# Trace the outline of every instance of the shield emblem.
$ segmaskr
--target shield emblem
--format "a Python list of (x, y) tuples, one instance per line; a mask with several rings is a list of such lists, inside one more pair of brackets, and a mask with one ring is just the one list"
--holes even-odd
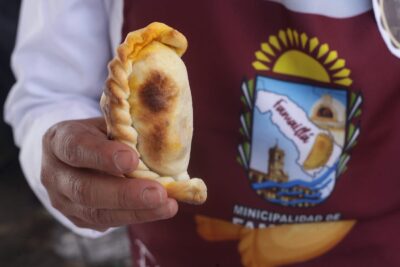
[[(260, 44), (260, 50), (256, 51), (252, 65), (259, 75), (253, 79), (242, 83), (242, 100), (244, 111), (241, 117), (241, 132), (244, 138), (239, 147), (237, 160), (245, 169), (252, 188), (256, 193), (269, 202), (279, 205), (295, 207), (310, 207), (320, 204), (330, 196), (334, 189), (338, 177), (345, 171), (350, 158), (350, 151), (355, 144), (360, 132), (359, 124), (361, 112), (362, 94), (349, 88), (353, 82), (350, 69), (346, 68), (346, 61), (338, 56), (337, 51), (331, 49), (327, 43), (321, 43), (317, 37), (310, 38), (307, 34), (289, 28), (280, 30), (277, 34), (270, 35), (266, 41)], [(272, 77), (287, 77), (291, 80), (302, 81), (302, 83), (281, 80)]]

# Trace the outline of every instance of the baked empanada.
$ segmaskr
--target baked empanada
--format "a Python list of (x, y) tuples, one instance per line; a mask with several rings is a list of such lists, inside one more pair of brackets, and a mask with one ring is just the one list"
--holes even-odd
[(203, 180), (196, 178), (190, 179), (187, 171), (190, 155), (193, 126), (192, 100), (186, 68), (181, 58), (187, 47), (187, 40), (181, 33), (164, 24), (155, 22), (142, 29), (129, 33), (124, 42), (118, 47), (117, 55), (109, 64), (109, 75), (104, 92), (101, 99), (101, 106), (107, 125), (108, 136), (113, 139), (127, 144), (137, 152), (140, 158), (138, 168), (133, 172), (125, 175), (132, 178), (154, 179), (162, 184), (167, 190), (169, 196), (183, 202), (195, 204), (202, 204), (207, 198), (207, 189)]

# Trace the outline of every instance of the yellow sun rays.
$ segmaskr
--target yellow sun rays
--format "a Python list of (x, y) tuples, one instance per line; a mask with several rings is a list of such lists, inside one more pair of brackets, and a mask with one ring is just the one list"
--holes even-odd
[(325, 43), (321, 44), (317, 37), (310, 38), (304, 33), (299, 34), (296, 30), (288, 29), (284, 30), (280, 30), (277, 35), (271, 35), (266, 42), (261, 43), (261, 49), (255, 52), (256, 60), (251, 64), (257, 71), (268, 71), (310, 79), (322, 82), (333, 83), (344, 86), (350, 86), (353, 82), (350, 77), (351, 71), (346, 66), (345, 60), (339, 57), (337, 51), (331, 51), (329, 45)]

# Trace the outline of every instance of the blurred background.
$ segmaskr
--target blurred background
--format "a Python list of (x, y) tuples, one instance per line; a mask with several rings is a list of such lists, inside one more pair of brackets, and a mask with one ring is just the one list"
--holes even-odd
[(11, 267), (57, 267), (126, 267), (131, 265), (128, 240), (125, 229), (117, 230), (111, 234), (97, 240), (82, 238), (70, 232), (55, 221), (41, 205), (26, 183), (18, 163), (18, 149), (14, 146), (11, 129), (3, 120), (3, 105), (9, 91), (15, 81), (10, 68), (10, 57), (15, 41), (20, 4), (21, 0), (0, 0), (0, 266)]

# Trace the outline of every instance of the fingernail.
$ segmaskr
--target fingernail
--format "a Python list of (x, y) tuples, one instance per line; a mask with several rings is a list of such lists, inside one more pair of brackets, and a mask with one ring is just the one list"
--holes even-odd
[(159, 190), (152, 188), (147, 188), (143, 191), (142, 196), (142, 198), (144, 202), (150, 206), (154, 206), (155, 205), (160, 204), (161, 200), (161, 194), (159, 191)]
[(132, 171), (134, 166), (134, 161), (132, 152), (128, 151), (117, 151), (119, 152), (115, 153), (113, 158), (115, 166), (123, 173), (126, 173)]

